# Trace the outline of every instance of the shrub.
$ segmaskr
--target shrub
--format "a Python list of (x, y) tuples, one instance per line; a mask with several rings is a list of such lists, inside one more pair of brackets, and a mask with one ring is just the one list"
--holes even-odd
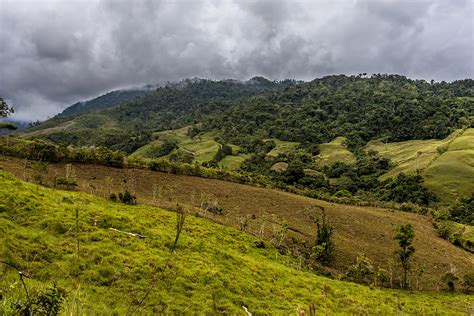
[(361, 282), (367, 283), (369, 282), (369, 278), (374, 274), (375, 270), (369, 258), (365, 255), (358, 255), (356, 259), (356, 261), (349, 269), (347, 273), (348, 276), (358, 281), (363, 281)]
[(65, 186), (68, 190), (72, 188), (73, 187), (78, 186), (78, 184), (76, 180), (74, 179), (69, 179), (64, 177), (60, 177), (56, 179), (56, 185), (58, 185)]
[(463, 290), (467, 293), (472, 293), (474, 289), (474, 272), (471, 272), (464, 275), (462, 281)]
[(453, 292), (455, 289), (455, 283), (460, 279), (452, 272), (447, 272), (443, 277), (442, 279), (446, 284), (448, 288), (448, 291)]
[(119, 202), (130, 205), (136, 205), (136, 197), (126, 190), (124, 193), (118, 193), (118, 195), (114, 193), (110, 194), (109, 199), (110, 200), (114, 202)]
[(57, 287), (54, 283), (53, 287), (47, 289), (43, 292), (38, 293), (35, 297), (31, 298), (31, 302), (24, 302), (18, 301), (14, 303), (14, 308), (19, 314), (24, 315), (32, 315), (36, 314), (41, 315), (59, 315), (62, 308), (62, 305), (67, 295), (66, 290)]
[(474, 192), (469, 197), (463, 198), (452, 207), (449, 210), (449, 219), (457, 222), (466, 224), (474, 226)]
[(333, 232), (333, 228), (329, 222), (326, 217), (324, 209), (321, 220), (316, 220), (317, 227), (317, 231), (315, 245), (313, 249), (313, 255), (316, 259), (322, 263), (326, 264), (330, 262), (334, 249), (334, 244), (332, 238)]

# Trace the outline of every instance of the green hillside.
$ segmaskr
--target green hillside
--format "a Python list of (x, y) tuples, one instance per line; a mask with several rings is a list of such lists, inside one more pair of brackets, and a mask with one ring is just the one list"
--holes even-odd
[[(349, 314), (399, 314), (403, 305), (405, 314), (466, 314), (472, 307), (472, 297), (468, 295), (426, 292), (408, 292), (373, 288), (325, 278), (306, 271), (299, 271), (297, 262), (279, 253), (269, 245), (263, 249), (254, 247), (259, 238), (189, 215), (186, 219), (183, 232), (174, 252), (169, 251), (174, 238), (176, 214), (156, 208), (143, 206), (128, 206), (107, 201), (90, 195), (49, 189), (20, 181), (6, 172), (0, 171), (0, 240), (0, 256), (3, 262), (0, 286), (2, 290), (1, 311), (6, 314), (12, 313), (12, 303), (19, 300), (25, 301), (25, 295), (15, 267), (30, 276), (25, 281), (31, 295), (48, 287), (54, 282), (67, 291), (64, 314), (125, 314), (127, 310), (140, 314), (178, 313), (201, 314), (243, 314), (243, 304), (254, 314), (293, 314), (298, 306), (307, 310), (310, 303), (315, 305), (318, 313), (334, 314), (343, 312)], [(75, 218), (77, 208), (79, 216), (79, 230), (76, 234)], [(142, 306), (137, 310), (140, 301), (148, 290), (150, 290)], [(137, 233), (147, 237), (138, 238), (123, 232)]]
[(315, 158), (316, 162), (321, 165), (330, 165), (337, 162), (343, 162), (349, 164), (353, 164), (356, 160), (352, 152), (350, 152), (344, 144), (347, 139), (344, 137), (338, 137), (328, 143), (324, 143), (319, 145), (320, 154)]
[(385, 143), (378, 141), (373, 141), (368, 144), (365, 149), (377, 151), (381, 155), (389, 159), (397, 165), (386, 173), (381, 176), (382, 179), (393, 177), (402, 172), (408, 174), (420, 170), (424, 180), (424, 184), (444, 201), (453, 201), (461, 197), (466, 196), (474, 191), (474, 128), (469, 128), (465, 130), (458, 130), (454, 132), (446, 138), (441, 140), (417, 140), (401, 142)]
[(154, 86), (148, 86), (150, 85), (139, 88), (133, 88), (129, 89), (112, 91), (93, 99), (76, 103), (66, 108), (59, 116), (71, 116), (103, 109), (123, 103), (145, 95), (150, 93), (154, 90)]
[[(228, 103), (236, 99), (254, 96), (254, 95), (278, 90), (296, 84), (296, 81), (289, 80), (278, 82), (272, 82), (260, 77), (256, 77), (244, 82), (233, 80), (216, 81), (200, 79), (188, 79), (158, 89), (141, 97), (128, 100), (114, 105), (88, 107), (84, 112), (74, 116), (59, 115), (38, 125), (33, 127), (22, 133), (23, 137), (40, 137), (59, 143), (65, 143), (80, 146), (103, 146), (131, 153), (152, 140), (151, 133), (161, 131), (180, 128), (203, 120), (203, 118), (221, 111), (228, 107)], [(57, 130), (57, 126), (68, 127)], [(73, 108), (72, 112), (77, 113), (78, 109)]]

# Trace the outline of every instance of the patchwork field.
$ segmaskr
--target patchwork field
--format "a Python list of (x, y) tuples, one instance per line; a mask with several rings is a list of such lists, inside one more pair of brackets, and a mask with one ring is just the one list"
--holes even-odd
[[(415, 244), (416, 249), (415, 266), (424, 265), (426, 269), (420, 281), (424, 288), (436, 288), (443, 286), (439, 276), (455, 267), (460, 274), (474, 267), (474, 257), (469, 253), (440, 238), (428, 217), (385, 209), (339, 205), (283, 192), (216, 180), (131, 169), (117, 169), (101, 166), (79, 164), (72, 166), (79, 185), (78, 190), (106, 197), (113, 193), (123, 192), (126, 188), (136, 195), (139, 203), (167, 208), (172, 208), (178, 202), (191, 208), (198, 214), (219, 223), (238, 228), (246, 221), (245, 230), (255, 235), (271, 239), (276, 228), (287, 222), (289, 226), (288, 235), (312, 244), (316, 228), (310, 216), (320, 216), (323, 207), (334, 227), (336, 248), (334, 261), (330, 268), (336, 274), (343, 274), (359, 254), (366, 254), (374, 264), (387, 270), (390, 266), (389, 259), (394, 258), (396, 243), (393, 239), (395, 228), (399, 225), (410, 223), (414, 226), (416, 235)], [(1, 157), (0, 166), (24, 179), (33, 179), (34, 172), (25, 160)], [(51, 185), (54, 176), (65, 175), (65, 164), (50, 164), (44, 182)], [(199, 205), (215, 201), (223, 210), (223, 216), (200, 210)]]
[(344, 144), (344, 141), (347, 139), (344, 137), (337, 137), (332, 141), (328, 143), (319, 144), (320, 154), (315, 158), (315, 162), (322, 165), (328, 165), (332, 164), (336, 162), (343, 162), (349, 164), (353, 164), (356, 160), (353, 154), (348, 150)]
[(271, 151), (267, 153), (267, 156), (272, 157), (277, 157), (278, 155), (291, 153), (292, 152), (298, 147), (299, 143), (296, 142), (284, 141), (277, 139), (267, 139), (275, 141), (276, 147), (271, 150)]

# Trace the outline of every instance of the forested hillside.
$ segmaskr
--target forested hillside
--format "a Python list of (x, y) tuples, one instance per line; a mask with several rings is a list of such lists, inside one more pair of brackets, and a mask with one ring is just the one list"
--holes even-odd
[(78, 102), (68, 107), (62, 112), (58, 116), (71, 116), (103, 109), (125, 102), (132, 100), (136, 98), (150, 93), (154, 90), (152, 85), (139, 88), (112, 91), (91, 100)]
[[(470, 162), (472, 150), (469, 146), (473, 134), (466, 130), (474, 123), (474, 81), (470, 79), (448, 83), (409, 79), (398, 75), (361, 75), (356, 76), (334, 75), (303, 83), (290, 80), (274, 82), (258, 77), (245, 82), (232, 80), (218, 81), (190, 79), (158, 89), (154, 92), (117, 105), (71, 117), (59, 116), (23, 132), (22, 137), (47, 139), (60, 144), (82, 146), (102, 146), (121, 151), (134, 158), (166, 160), (176, 163), (197, 163), (207, 167), (231, 169), (266, 176), (278, 186), (294, 186), (315, 191), (318, 197), (328, 195), (353, 200), (380, 200), (428, 206), (435, 202), (451, 203), (471, 192), (472, 166)], [(443, 162), (449, 157), (456, 162), (456, 168), (445, 168)], [(425, 180), (435, 192), (431, 192), (422, 184)], [(448, 150), (453, 141), (459, 150)], [(385, 148), (405, 148), (392, 151)]]
[(204, 129), (210, 130), (216, 128), (222, 131), (224, 139), (235, 144), (245, 143), (250, 135), (260, 138), (270, 138), (314, 144), (326, 143), (339, 136), (347, 136), (349, 147), (361, 146), (371, 139), (384, 138), (388, 141), (400, 141), (417, 139), (444, 138), (456, 128), (468, 124), (469, 118), (474, 116), (474, 80), (457, 81), (452, 83), (430, 83), (420, 80), (410, 80), (403, 76), (391, 75), (375, 75), (369, 78), (339, 75), (327, 77), (285, 89), (285, 91), (266, 96), (261, 96), (237, 101), (229, 110), (205, 120)]
[[(98, 106), (90, 109), (94, 111), (71, 118), (61, 115), (45, 122), (27, 131), (26, 136), (37, 136), (57, 142), (78, 145), (93, 145), (104, 146), (130, 153), (151, 140), (151, 132), (180, 127), (190, 123), (199, 121), (227, 107), (227, 102), (239, 98), (252, 96), (266, 91), (294, 85), (295, 81), (272, 82), (260, 77), (256, 77), (248, 81), (242, 82), (232, 80), (220, 81), (215, 81), (196, 79), (188, 79), (179, 83), (160, 88), (155, 92), (125, 103), (119, 103), (115, 106), (101, 110)], [(68, 113), (67, 109), (64, 113)]]
[[(338, 136), (347, 136), (349, 147), (359, 146), (375, 138), (384, 138), (388, 141), (400, 141), (416, 139), (444, 138), (456, 128), (468, 124), (474, 113), (474, 80), (465, 80), (452, 82), (430, 83), (423, 80), (411, 80), (399, 75), (348, 76), (327, 76), (307, 83), (297, 84), (293, 81), (273, 82), (257, 77), (245, 83), (234, 81), (187, 80), (180, 84), (168, 86), (144, 97), (98, 112), (94, 116), (84, 115), (76, 120), (85, 128), (107, 123), (115, 124), (122, 130), (132, 130), (136, 132), (157, 131), (182, 127), (191, 123), (204, 122), (203, 130), (218, 129), (226, 141), (237, 144), (247, 143), (250, 138), (271, 138), (315, 144), (328, 142)], [(111, 144), (92, 143), (97, 139), (84, 139), (78, 129), (45, 135), (52, 140), (79, 144), (116, 145), (117, 140)], [(56, 126), (53, 118), (30, 131), (35, 131)], [(76, 105), (63, 113), (78, 113)], [(96, 115), (108, 117), (100, 121)], [(99, 110), (99, 105), (89, 110)]]

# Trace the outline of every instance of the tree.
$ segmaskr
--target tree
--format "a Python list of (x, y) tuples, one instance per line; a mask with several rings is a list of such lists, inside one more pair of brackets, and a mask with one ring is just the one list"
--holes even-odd
[[(9, 107), (2, 97), (0, 97), (0, 118), (2, 117), (6, 117), (12, 113), (14, 112), (12, 108)], [(15, 130), (18, 128), (16, 126), (10, 123), (6, 122), (0, 122), (0, 129), (4, 129)]]
[(395, 252), (397, 254), (403, 269), (403, 275), (401, 287), (406, 289), (408, 286), (408, 274), (410, 270), (411, 266), (411, 257), (415, 251), (415, 249), (412, 245), (413, 240), (415, 236), (411, 223), (406, 225), (403, 225), (398, 228), (396, 235), (394, 239), (398, 241), (400, 249)]
[(324, 208), (322, 208), (322, 216), (321, 220), (318, 219), (315, 221), (317, 226), (316, 240), (314, 249), (313, 254), (319, 262), (326, 264), (330, 262), (334, 249), (334, 244), (332, 238), (333, 232), (333, 228), (329, 221), (327, 220)]
[(0, 117), (6, 117), (12, 113), (14, 112), (12, 108), (11, 109), (2, 97), (0, 97)]

